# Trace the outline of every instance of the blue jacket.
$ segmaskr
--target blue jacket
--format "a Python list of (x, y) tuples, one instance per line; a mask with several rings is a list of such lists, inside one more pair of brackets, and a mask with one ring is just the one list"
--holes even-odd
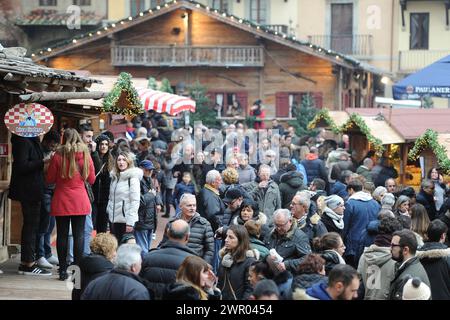
[(348, 193), (346, 189), (346, 185), (343, 183), (339, 181), (337, 181), (331, 186), (330, 190), (330, 194), (334, 194), (340, 196), (342, 199), (347, 200), (348, 196)]
[(376, 220), (379, 212), (381, 208), (377, 201), (373, 200), (370, 194), (360, 191), (351, 196), (345, 205), (344, 218), (344, 243), (346, 247), (345, 256), (351, 255), (355, 256), (359, 248), (361, 240), (361, 235), (368, 225), (370, 221)]
[(359, 259), (363, 253), (364, 252), (364, 248), (367, 247), (371, 246), (374, 242), (375, 238), (378, 233), (378, 229), (380, 224), (380, 220), (376, 220), (370, 221), (366, 228), (361, 234), (361, 239), (360, 244), (355, 256), (355, 261), (359, 261)]
[(195, 195), (195, 187), (193, 183), (191, 182), (188, 184), (183, 183), (185, 182), (181, 182), (176, 184), (173, 195), (176, 200), (177, 203), (179, 204), (181, 196), (186, 193)]
[(321, 283), (316, 283), (306, 290), (306, 294), (308, 294), (310, 296), (319, 300), (332, 300), (331, 296), (330, 296), (326, 290), (327, 286), (327, 284), (323, 282), (319, 282)]
[(301, 161), (301, 163), (304, 167), (306, 171), (308, 184), (312, 182), (315, 178), (320, 178), (324, 180), (326, 183), (328, 180), (327, 173), (323, 160), (316, 158), (315, 160), (312, 156), (308, 157), (308, 155), (306, 159)]

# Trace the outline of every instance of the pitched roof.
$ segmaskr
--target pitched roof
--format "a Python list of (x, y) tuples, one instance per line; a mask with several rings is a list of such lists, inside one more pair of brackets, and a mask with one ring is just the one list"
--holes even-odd
[[(181, 0), (175, 0), (160, 6), (147, 10), (133, 17), (121, 20), (99, 29), (63, 42), (57, 44), (51, 48), (39, 50), (31, 55), (37, 61), (52, 57), (94, 41), (98, 40), (131, 27), (173, 11), (182, 8), (200, 12), (215, 19), (242, 30), (253, 33), (258, 36), (289, 47), (326, 60), (345, 67), (353, 69), (363, 69), (371, 72), (375, 72), (375, 68), (371, 66), (369, 71), (366, 65), (352, 57), (327, 49), (308, 42), (299, 40), (293, 37), (254, 23), (248, 20), (216, 10), (195, 1)], [(379, 75), (384, 71), (378, 70)]]
[[(71, 13), (62, 12), (52, 9), (37, 9), (33, 10), (28, 14), (17, 18), (16, 25), (22, 26), (33, 25), (43, 25), (41, 26), (50, 25), (66, 25), (66, 21), (71, 17)], [(86, 12), (82, 10), (80, 12), (80, 25), (99, 25), (104, 17), (98, 15), (94, 12)]]
[(99, 80), (77, 75), (73, 72), (69, 71), (51, 68), (34, 63), (30, 58), (24, 57), (26, 49), (22, 48), (3, 48), (0, 44), (0, 78), (4, 84), (9, 84), (14, 88), (14, 82), (25, 82), (29, 83), (34, 82), (43, 82), (51, 84), (55, 84), (68, 85), (67, 81), (74, 82), (75, 86), (80, 87), (89, 87), (93, 83), (101, 82)]

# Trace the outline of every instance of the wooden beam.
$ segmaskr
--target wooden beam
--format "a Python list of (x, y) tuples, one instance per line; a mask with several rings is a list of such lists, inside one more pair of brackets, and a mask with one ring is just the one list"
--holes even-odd
[(236, 81), (236, 80), (224, 75), (219, 74), (215, 74), (217, 77), (225, 79), (237, 85), (242, 87), (246, 87), (243, 83)]
[(49, 101), (56, 101), (72, 99), (100, 99), (106, 97), (107, 92), (97, 91), (90, 92), (44, 92), (38, 93), (24, 94), (19, 96), (20, 100), (24, 102)]

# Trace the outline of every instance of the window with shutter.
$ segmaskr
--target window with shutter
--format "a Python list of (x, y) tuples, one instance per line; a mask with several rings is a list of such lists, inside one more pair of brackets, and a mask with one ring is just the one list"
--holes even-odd
[(315, 108), (320, 109), (324, 108), (323, 107), (323, 93), (321, 92), (315, 92), (313, 93), (312, 93), (314, 101)]
[(276, 117), (289, 117), (290, 111), (289, 97), (289, 93), (285, 92), (280, 92), (276, 93)]
[[(218, 113), (218, 117), (236, 116), (240, 116), (245, 117), (248, 104), (248, 92), (208, 92), (207, 95), (210, 101), (211, 105)], [(242, 111), (238, 113), (236, 109), (232, 109), (233, 105)]]

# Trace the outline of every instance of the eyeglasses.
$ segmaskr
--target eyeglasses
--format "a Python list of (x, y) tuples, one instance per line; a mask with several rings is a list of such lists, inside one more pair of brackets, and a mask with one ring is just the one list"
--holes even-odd
[(291, 205), (294, 206), (299, 205), (303, 205), (300, 203), (291, 202)]
[(397, 244), (392, 244), (391, 242), (390, 246), (393, 247), (398, 247), (396, 246), (401, 247), (401, 245)]
[(283, 228), (288, 224), (289, 220), (288, 220), (283, 224), (275, 224), (275, 228), (279, 229)]

